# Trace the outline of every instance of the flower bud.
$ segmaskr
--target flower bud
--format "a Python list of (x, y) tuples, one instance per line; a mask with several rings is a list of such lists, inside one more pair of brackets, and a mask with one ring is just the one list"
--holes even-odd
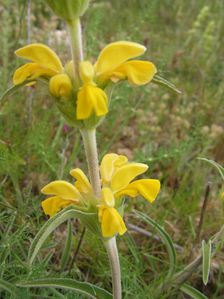
[(64, 69), (66, 74), (71, 78), (75, 77), (74, 76), (74, 64), (72, 60), (70, 61), (65, 65)]
[(69, 97), (72, 91), (72, 83), (68, 75), (64, 74), (57, 74), (50, 79), (49, 86), (50, 91), (52, 95), (59, 98), (62, 97)]
[(87, 9), (89, 5), (90, 0), (45, 0), (52, 9), (56, 15), (60, 17), (65, 20), (65, 21), (70, 22), (78, 18), (84, 14)]
[(92, 64), (88, 61), (83, 61), (80, 63), (79, 70), (80, 76), (83, 82), (88, 83), (89, 83), (93, 82), (94, 72), (94, 68)]

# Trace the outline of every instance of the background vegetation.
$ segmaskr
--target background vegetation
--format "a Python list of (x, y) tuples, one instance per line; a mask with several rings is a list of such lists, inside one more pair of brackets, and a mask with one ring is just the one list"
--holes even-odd
[[(94, 60), (104, 45), (115, 40), (129, 40), (143, 43), (148, 49), (145, 58), (151, 60), (157, 65), (160, 75), (170, 80), (182, 91), (181, 95), (172, 94), (165, 89), (151, 84), (143, 88), (134, 88), (125, 83), (119, 84), (114, 91), (110, 113), (98, 131), (99, 153), (114, 152), (127, 155), (131, 159), (149, 164), (149, 176), (162, 180), (162, 190), (155, 203), (150, 206), (140, 198), (134, 202), (134, 207), (148, 214), (168, 231), (177, 247), (179, 269), (194, 259), (200, 252), (201, 239), (207, 239), (218, 230), (223, 223), (223, 202), (220, 197), (222, 182), (217, 170), (208, 163), (197, 158), (202, 157), (214, 160), (222, 165), (224, 161), (224, 129), (223, 125), (224, 113), (223, 97), (224, 89), (223, 79), (224, 73), (224, 0), (202, 0), (140, 0), (93, 1), (91, 8), (84, 18), (83, 27), (86, 58)], [(32, 269), (27, 268), (26, 260), (30, 242), (46, 220), (40, 206), (41, 199), (40, 188), (48, 182), (57, 178), (70, 179), (68, 173), (73, 166), (87, 170), (79, 132), (67, 126), (57, 110), (46, 88), (37, 88), (25, 88), (13, 95), (0, 111), (0, 278), (11, 281), (33, 277), (41, 278), (52, 275), (90, 281), (110, 290), (110, 275), (105, 252), (99, 240), (86, 233), (79, 254), (74, 256), (83, 228), (77, 220), (73, 222), (74, 243), (69, 262), (61, 274), (61, 258), (66, 236), (66, 225), (62, 225), (45, 245)], [(69, 60), (70, 55), (65, 25), (54, 16), (42, 0), (32, 1), (29, 19), (28, 0), (0, 0), (0, 64), (0, 95), (10, 86), (13, 70), (23, 62), (15, 57), (14, 52), (18, 47), (30, 42), (46, 43), (55, 49), (64, 62)], [(128, 202), (125, 222), (135, 224), (124, 238), (119, 240), (124, 298), (153, 298), (155, 282), (162, 280), (168, 269), (168, 257), (163, 243), (159, 242), (151, 228), (142, 223), (132, 215), (133, 202)], [(224, 288), (223, 278), (224, 264), (223, 253), (219, 252), (213, 259), (209, 283), (205, 288), (202, 282), (200, 268), (188, 281), (212, 299), (223, 298)], [(62, 295), (54, 289), (22, 289), (18, 290), (18, 298), (83, 298), (68, 291)], [(201, 230), (199, 225), (202, 206), (207, 192), (208, 201)], [(188, 298), (179, 292), (164, 294), (164, 298)], [(141, 227), (153, 234), (150, 238), (135, 230)], [(10, 294), (1, 291), (0, 298), (10, 298)]]

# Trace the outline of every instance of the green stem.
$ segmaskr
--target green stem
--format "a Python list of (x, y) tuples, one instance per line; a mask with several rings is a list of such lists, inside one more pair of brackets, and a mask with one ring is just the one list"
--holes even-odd
[(68, 23), (67, 24), (70, 37), (71, 48), (73, 64), (74, 70), (73, 68), (74, 73), (74, 77), (75, 83), (79, 88), (80, 84), (79, 67), (79, 65), (82, 60), (83, 62), (83, 56), (82, 31), (80, 21), (81, 20), (77, 19), (72, 22)]
[(94, 191), (95, 196), (99, 199), (100, 199), (101, 193), (101, 187), (99, 171), (98, 155), (96, 139), (96, 130), (94, 129), (82, 129), (81, 132), (83, 140), (88, 166), (90, 181)]
[(110, 262), (111, 270), (112, 274), (113, 294), (113, 299), (120, 299), (122, 298), (121, 279), (120, 265), (119, 258), (116, 241), (116, 237), (114, 237), (104, 242), (107, 252)]

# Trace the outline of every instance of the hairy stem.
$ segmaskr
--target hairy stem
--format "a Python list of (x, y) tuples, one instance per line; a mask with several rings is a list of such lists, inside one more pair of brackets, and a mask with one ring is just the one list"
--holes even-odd
[(116, 237), (114, 237), (104, 242), (110, 262), (111, 270), (112, 274), (113, 294), (113, 299), (121, 299), (122, 297), (121, 291), (122, 293), (121, 285), (121, 280), (120, 265), (119, 258), (116, 241)]
[[(101, 193), (101, 186), (99, 170), (98, 153), (97, 149), (96, 134), (96, 129), (81, 129), (81, 132), (83, 140), (85, 151), (88, 167), (90, 181), (94, 191), (95, 197), (100, 201)], [(80, 21), (78, 19), (67, 24), (70, 37), (72, 56), (73, 61), (74, 83), (78, 89), (80, 85), (79, 66), (80, 62), (83, 61), (82, 35)], [(114, 237), (104, 242), (110, 262), (112, 274), (113, 294), (113, 299), (121, 299), (121, 279), (119, 258), (117, 248), (116, 242), (116, 238)]]
[(74, 20), (74, 21), (67, 24), (70, 37), (71, 48), (73, 64), (74, 80), (78, 88), (80, 84), (79, 68), (79, 64), (83, 59), (83, 50), (82, 35), (82, 31), (80, 21), (79, 19)]
[(101, 195), (101, 186), (99, 172), (98, 153), (97, 149), (96, 136), (96, 130), (94, 129), (82, 129), (81, 132), (83, 140), (88, 166), (90, 181), (94, 191), (95, 196), (99, 199)]

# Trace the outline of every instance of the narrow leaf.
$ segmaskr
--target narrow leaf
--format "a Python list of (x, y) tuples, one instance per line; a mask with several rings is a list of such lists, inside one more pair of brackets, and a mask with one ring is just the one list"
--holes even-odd
[(68, 221), (67, 226), (67, 236), (64, 249), (62, 254), (61, 261), (61, 271), (65, 271), (64, 270), (69, 260), (70, 254), (72, 249), (73, 241), (72, 226), (71, 221)]
[(16, 287), (12, 284), (8, 282), (1, 279), (0, 280), (0, 289), (2, 289), (10, 293), (14, 296), (16, 297)]
[(203, 278), (203, 282), (206, 286), (207, 285), (209, 277), (210, 268), (211, 264), (212, 248), (212, 243), (210, 239), (208, 243), (206, 243), (203, 239), (202, 244), (202, 262), (203, 268), (202, 266)]
[[(31, 83), (32, 82), (34, 82), (34, 80), (27, 80), (22, 83), (23, 84), (14, 85), (7, 89), (0, 97), (0, 105), (3, 105), (7, 99), (11, 96), (18, 90), (23, 86), (24, 86)], [(47, 79), (43, 78), (37, 78), (39, 79), (35, 81), (39, 81), (44, 83), (47, 83), (48, 81)]]
[(136, 216), (155, 228), (155, 229), (164, 243), (165, 243), (169, 256), (170, 261), (169, 266), (169, 271), (167, 277), (168, 279), (173, 276), (174, 272), (175, 274), (176, 262), (176, 251), (173, 243), (171, 238), (167, 232), (155, 221), (153, 220), (148, 216), (141, 212), (137, 211), (135, 211)]
[(208, 299), (208, 297), (203, 294), (199, 291), (191, 286), (187, 284), (183, 284), (180, 288), (183, 293), (189, 295), (191, 298), (196, 299)]
[(221, 176), (224, 181), (224, 168), (216, 162), (215, 161), (204, 158), (198, 157), (197, 159), (207, 162), (212, 165), (217, 169)]
[(78, 210), (73, 206), (69, 206), (48, 220), (42, 227), (35, 237), (31, 244), (28, 255), (28, 260), (30, 265), (32, 264), (42, 246), (52, 232), (60, 225), (64, 222), (70, 219), (75, 218), (79, 218), (84, 223), (86, 227), (93, 231), (97, 234), (99, 233), (98, 228), (97, 226), (96, 228), (96, 223), (98, 223), (97, 219), (97, 215), (94, 213), (88, 213)]
[(35, 287), (37, 288), (50, 287), (69, 290), (73, 291), (77, 293), (87, 295), (91, 298), (96, 299), (112, 299), (112, 295), (107, 291), (99, 287), (89, 283), (85, 282), (79, 282), (75, 280), (71, 279), (57, 278), (44, 278), (46, 279), (41, 279), (26, 281), (22, 281), (18, 283), (17, 282), (17, 286), (22, 287)]
[(4, 104), (4, 103), (7, 99), (9, 97), (15, 93), (20, 87), (24, 85), (25, 84), (19, 84), (21, 85), (16, 85), (11, 87), (8, 89), (1, 95), (0, 100), (0, 104)]
[(153, 79), (152, 78), (152, 83), (155, 83), (153, 84), (159, 85), (168, 89), (173, 92), (177, 94), (181, 94), (182, 92), (176, 88), (174, 84), (173, 84), (167, 80), (161, 77), (162, 76), (155, 75)]

